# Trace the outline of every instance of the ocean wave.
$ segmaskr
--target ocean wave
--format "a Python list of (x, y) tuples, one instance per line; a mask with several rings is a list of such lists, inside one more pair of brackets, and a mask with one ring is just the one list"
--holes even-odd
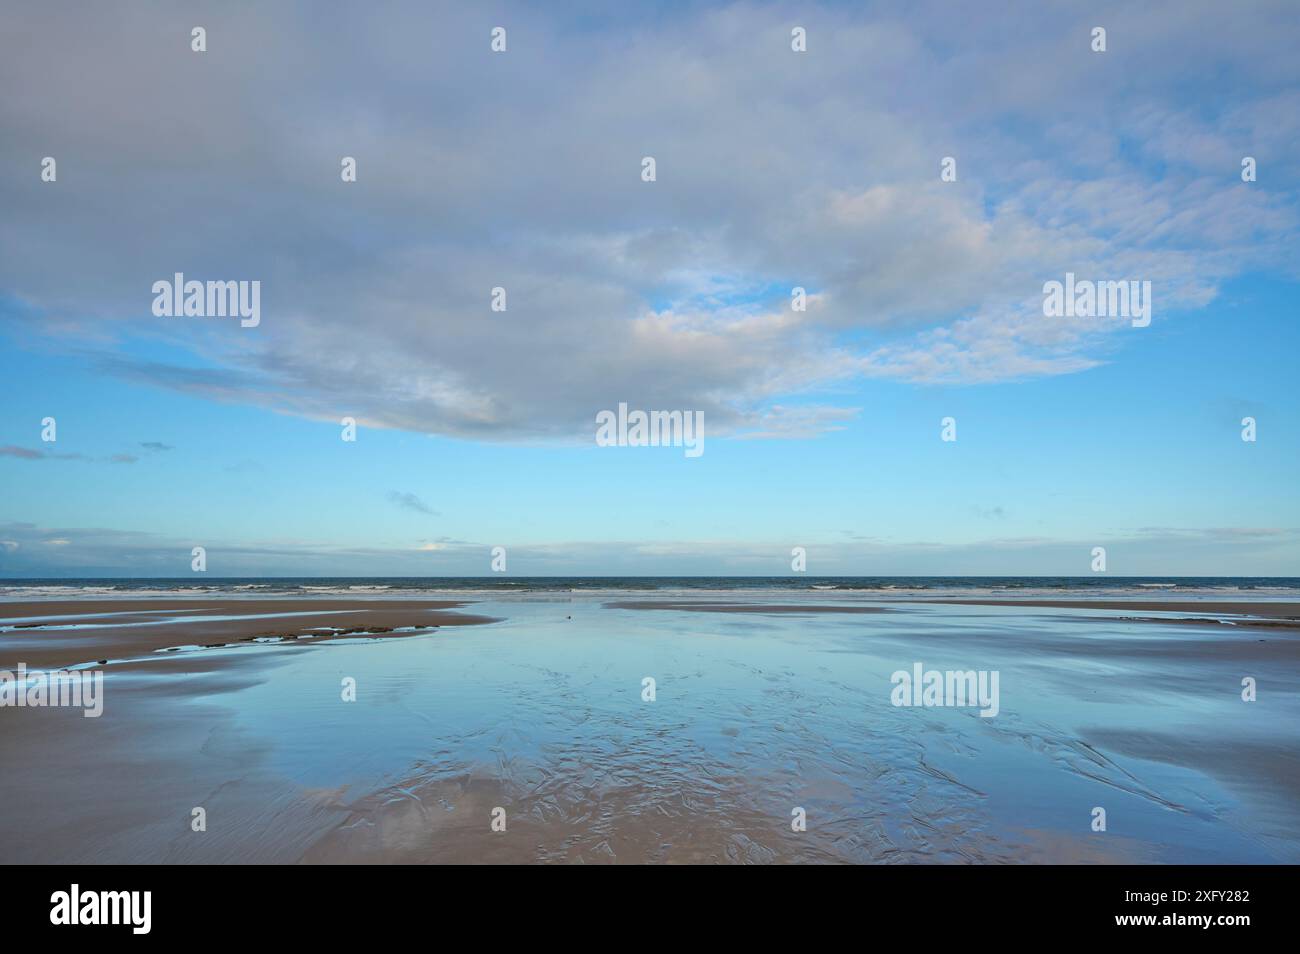
[(339, 597), (516, 598), (575, 597), (586, 594), (650, 593), (687, 596), (700, 593), (745, 595), (782, 593), (805, 598), (905, 598), (911, 595), (977, 598), (982, 596), (1095, 597), (1139, 596), (1159, 590), (1189, 597), (1247, 591), (1255, 597), (1300, 597), (1300, 578), (1228, 577), (1179, 578), (1157, 577), (805, 577), (792, 575), (780, 577), (470, 577), (458, 578), (349, 577), (166, 579), (37, 579), (0, 581), (0, 600), (109, 599), (221, 596), (253, 598), (286, 597)]

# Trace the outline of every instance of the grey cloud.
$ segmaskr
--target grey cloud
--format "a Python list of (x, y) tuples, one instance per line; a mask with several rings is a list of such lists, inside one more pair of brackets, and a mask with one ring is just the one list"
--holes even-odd
[[(34, 449), (13, 445), (0, 446), (0, 456), (26, 460), (72, 460), (87, 461), (93, 459), (84, 454), (78, 453), (61, 453), (39, 449)], [(123, 463), (128, 464), (138, 462), (139, 456), (125, 453), (117, 453), (101, 459), (113, 463)]]
[(34, 449), (11, 445), (0, 446), (0, 455), (25, 460), (43, 460), (47, 459), (76, 460), (86, 460), (85, 455), (78, 453), (61, 453), (40, 449)]
[(47, 456), (44, 452), (11, 445), (0, 446), (0, 456), (7, 456), (22, 459), (32, 460), (41, 459)]
[(408, 492), (390, 491), (386, 498), (392, 503), (404, 509), (430, 516), (439, 516), (438, 512), (429, 507), (417, 495)]

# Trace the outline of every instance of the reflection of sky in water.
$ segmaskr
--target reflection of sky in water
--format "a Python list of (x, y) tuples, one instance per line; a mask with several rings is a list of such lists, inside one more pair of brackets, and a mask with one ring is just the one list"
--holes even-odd
[[(808, 839), (825, 857), (853, 860), (1015, 860), (1015, 847), (1059, 836), (1081, 841), (1076, 852), (1051, 860), (1297, 861), (1294, 800), (1274, 786), (1250, 782), (1259, 767), (1233, 759), (1233, 751), (1296, 751), (1296, 662), (1242, 663), (1221, 649), (1224, 640), (1284, 640), (1275, 632), (1098, 620), (1099, 611), (910, 606), (882, 615), (769, 616), (605, 609), (596, 600), (477, 603), (471, 611), (508, 618), (497, 625), (443, 628), (433, 635), (381, 641), (346, 641), (283, 649), (263, 682), (217, 698), (234, 707), (239, 724), (272, 744), (265, 767), (309, 790), (348, 786), (348, 800), (390, 786), (402, 789), (467, 772), (495, 778), (549, 822), (579, 826), (578, 805), (609, 804), (619, 812), (688, 817), (752, 833), (788, 827), (792, 805), (809, 812)], [(890, 704), (890, 674), (918, 662), (927, 669), (1000, 670), (1000, 715), (982, 720), (974, 709), (896, 708)], [(1239, 696), (1243, 674), (1261, 678), (1261, 702), (1246, 705)], [(1093, 805), (1107, 808), (1108, 834), (1089, 832)], [(341, 702), (341, 679), (356, 678), (358, 702)], [(642, 677), (657, 681), (657, 702), (641, 702)]]

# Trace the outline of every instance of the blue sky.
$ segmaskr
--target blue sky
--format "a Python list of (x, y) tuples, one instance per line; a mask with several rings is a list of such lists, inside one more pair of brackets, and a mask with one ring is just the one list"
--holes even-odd
[[(291, 7), (33, 11), (22, 49), (3, 41), (0, 224), (0, 576), (188, 575), (191, 546), (206, 546), (210, 575), (486, 575), (491, 546), (506, 546), (511, 574), (786, 574), (796, 545), (815, 574), (1086, 574), (1096, 545), (1115, 575), (1295, 575), (1300, 567), (1300, 402), (1295, 381), (1297, 78), (1281, 4), (1237, 15), (1198, 5), (1023, 9), (957, 20), (942, 8), (672, 4), (661, 17), (557, 19), (527, 8), (403, 10), (402, 29), (365, 12), (307, 29)], [(1156, 303), (1151, 327), (1044, 318), (1041, 285), (1068, 272), (1100, 280), (1151, 280)], [(262, 323), (153, 316), (150, 284), (179, 271), (195, 278), (262, 281)], [(594, 445), (594, 414), (618, 405), (705, 412), (706, 451)], [(190, 21), (207, 23), (209, 52), (189, 51)], [(487, 34), (499, 22), (510, 31), (507, 53), (490, 53)], [(808, 53), (788, 49), (792, 24), (807, 25)], [(339, 157), (358, 157), (358, 182), (339, 181)], [(1108, 52), (1088, 49), (1093, 24), (1108, 26)], [(957, 156), (958, 181), (939, 182), (939, 159)], [(1258, 157), (1259, 181), (1241, 182), (1240, 157)], [(339, 440), (342, 415), (361, 421), (356, 443)], [(488, 310), (489, 289), (508, 288), (507, 312)], [(794, 284), (811, 293), (806, 314), (789, 309)], [(640, 181), (641, 156), (656, 156), (658, 181)], [(44, 155), (58, 158), (57, 182), (39, 181)], [(58, 442), (40, 441), (45, 416), (57, 418)], [(1258, 441), (1241, 441), (1243, 416), (1258, 420)], [(957, 442), (939, 440), (945, 416), (957, 418)]]

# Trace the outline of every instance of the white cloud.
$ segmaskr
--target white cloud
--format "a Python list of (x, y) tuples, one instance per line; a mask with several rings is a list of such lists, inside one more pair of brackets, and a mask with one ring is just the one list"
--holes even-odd
[[(1120, 329), (1054, 323), (1041, 317), (1041, 283), (1065, 273), (1153, 281), (1159, 322), (1173, 310), (1208, 305), (1223, 282), (1248, 269), (1295, 270), (1294, 144), (1296, 79), (1282, 5), (1262, 4), (1248, 16), (1213, 4), (1109, 5), (1088, 14), (1111, 25), (1112, 52), (1091, 54), (1077, 14), (1028, 2), (997, 14), (951, 18), (942, 4), (874, 15), (835, 5), (807, 9), (809, 53), (790, 53), (786, 10), (745, 4), (598, 24), (515, 6), (511, 53), (488, 55), (479, 17), (466, 10), (407, 9), (303, 24), (289, 6), (212, 11), (206, 59), (111, 8), (11, 10), (11, 42), (0, 57), (0, 158), (9, 169), (30, 167), (33, 144), (58, 155), (58, 185), (8, 175), (0, 184), (0, 288), (26, 303), (42, 331), (66, 336), (113, 372), (224, 401), (257, 403), (326, 420), (346, 409), (367, 424), (470, 437), (523, 440), (588, 439), (596, 411), (627, 401), (634, 406), (704, 410), (712, 435), (805, 436), (852, 416), (835, 390), (860, 376), (923, 382), (983, 382), (1086, 371), (1118, 346)], [(255, 333), (193, 319), (157, 319), (148, 313), (150, 283), (174, 273), (263, 281), (263, 323)], [(199, 361), (142, 361), (115, 350), (124, 337), (157, 337), (195, 353)], [(1233, 88), (1234, 108), (1213, 112), (1187, 79), (1189, 56)], [(1256, 188), (1239, 183), (1237, 161), (1258, 152), (1266, 170)], [(339, 182), (340, 156), (358, 157), (359, 182)], [(807, 313), (789, 310), (790, 286), (813, 293)], [(939, 159), (957, 156), (959, 181), (939, 183)], [(507, 287), (508, 312), (488, 311), (489, 289)], [(659, 182), (639, 181), (644, 154), (657, 156)]]

